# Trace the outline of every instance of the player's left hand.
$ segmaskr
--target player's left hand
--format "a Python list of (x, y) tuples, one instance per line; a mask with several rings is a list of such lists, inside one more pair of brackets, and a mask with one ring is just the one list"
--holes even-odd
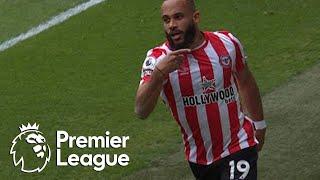
[(261, 151), (264, 144), (264, 141), (266, 132), (266, 128), (262, 129), (260, 129), (255, 131), (255, 136), (259, 143), (257, 146), (258, 147), (258, 151)]

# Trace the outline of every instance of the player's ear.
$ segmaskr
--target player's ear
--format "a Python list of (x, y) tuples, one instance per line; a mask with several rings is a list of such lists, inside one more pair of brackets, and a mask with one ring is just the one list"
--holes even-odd
[(193, 14), (193, 19), (195, 23), (199, 23), (200, 21), (200, 13), (197, 9)]

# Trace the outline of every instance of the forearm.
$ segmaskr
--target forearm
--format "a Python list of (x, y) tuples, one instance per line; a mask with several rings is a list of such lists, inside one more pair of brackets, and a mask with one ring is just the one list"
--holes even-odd
[(240, 96), (242, 103), (243, 107), (247, 112), (250, 118), (251, 118), (255, 121), (263, 120), (264, 119), (262, 103), (260, 94), (259, 89), (253, 76), (251, 76), (246, 82), (239, 87), (240, 91)]
[(159, 71), (155, 70), (154, 71), (153, 73), (152, 73), (150, 82), (143, 84), (143, 86), (139, 88), (136, 96), (135, 111), (135, 112), (139, 118), (144, 119), (148, 117), (148, 116), (153, 110), (157, 103), (158, 98), (162, 89), (162, 84), (164, 80), (164, 76)]

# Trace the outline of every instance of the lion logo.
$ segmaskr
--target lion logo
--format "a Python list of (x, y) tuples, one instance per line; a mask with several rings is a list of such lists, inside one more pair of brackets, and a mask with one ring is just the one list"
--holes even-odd
[(38, 130), (40, 126), (35, 123), (32, 126), (29, 122), (26, 126), (22, 124), (19, 128), (21, 132), (20, 134), (16, 136), (12, 142), (12, 147), (11, 145), (10, 153), (13, 157), (14, 166), (21, 164), (21, 171), (26, 173), (41, 172), (45, 168), (47, 164), (50, 160), (51, 154), (50, 148), (46, 141), (45, 136), (44, 138), (43, 133)]

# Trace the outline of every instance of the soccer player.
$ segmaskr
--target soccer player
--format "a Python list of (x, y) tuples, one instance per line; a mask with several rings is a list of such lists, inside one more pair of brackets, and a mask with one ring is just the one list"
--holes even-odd
[(266, 129), (259, 90), (252, 74), (249, 69), (241, 43), (234, 35), (226, 31), (209, 32), (199, 30), (200, 14), (196, 8), (193, 0), (164, 0), (161, 9), (164, 30), (166, 35), (167, 41), (161, 45), (149, 50), (143, 64), (140, 84), (137, 91), (135, 108), (135, 112), (139, 118), (146, 119), (156, 106), (159, 95), (171, 111), (172, 115), (180, 127), (185, 148), (185, 156), (196, 179), (208, 179), (212, 180), (219, 179), (247, 179), (252, 180), (257, 179), (257, 164), (258, 152), (263, 146)]

